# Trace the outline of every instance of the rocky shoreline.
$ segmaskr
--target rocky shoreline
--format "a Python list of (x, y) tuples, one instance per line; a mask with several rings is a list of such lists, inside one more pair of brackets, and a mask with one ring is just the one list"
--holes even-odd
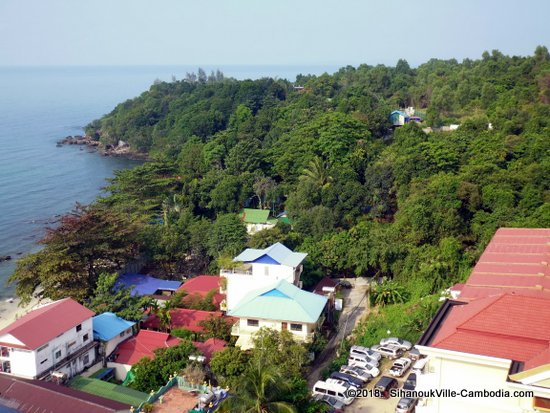
[(58, 141), (56, 145), (57, 147), (61, 147), (65, 145), (80, 145), (85, 146), (90, 150), (97, 151), (104, 156), (115, 156), (124, 157), (135, 160), (141, 160), (145, 161), (149, 159), (147, 154), (132, 151), (130, 147), (126, 142), (119, 140), (117, 145), (103, 145), (100, 141), (96, 140), (89, 136), (85, 135), (75, 135), (73, 136), (68, 136)]

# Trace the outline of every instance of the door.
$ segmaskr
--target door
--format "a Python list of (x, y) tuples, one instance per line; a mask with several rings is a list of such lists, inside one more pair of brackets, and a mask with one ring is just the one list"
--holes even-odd
[(286, 330), (288, 329), (287, 322), (282, 322), (282, 330)]

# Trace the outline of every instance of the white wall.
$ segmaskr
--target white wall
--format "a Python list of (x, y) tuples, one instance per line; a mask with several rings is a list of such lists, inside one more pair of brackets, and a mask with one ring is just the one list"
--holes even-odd
[(124, 381), (127, 375), (131, 368), (131, 366), (129, 365), (113, 362), (108, 362), (107, 365), (108, 368), (113, 368), (115, 371), (115, 377), (117, 380)]
[[(513, 391), (507, 379), (511, 361), (509, 360), (470, 354), (428, 347), (418, 346), (422, 354), (428, 354), (429, 360), (425, 369), (425, 373), (417, 377), (417, 390), (434, 388), (441, 389), (453, 389), (458, 391), (462, 389), (495, 391), (500, 389)], [(425, 407), (416, 408), (418, 413), (457, 413), (461, 412), (476, 413), (497, 413), (514, 412), (521, 413), (534, 410), (525, 408), (532, 405), (532, 398), (503, 397), (499, 398), (447, 398), (443, 397), (427, 399)]]
[[(244, 335), (252, 335), (257, 332), (263, 327), (270, 328), (278, 331), (282, 331), (282, 327), (283, 321), (274, 320), (258, 319), (258, 327), (250, 326), (248, 324), (248, 318), (241, 318), (239, 321), (239, 336)], [(299, 341), (308, 341), (311, 334), (316, 330), (316, 323), (300, 323), (287, 321), (286, 331), (287, 330), (292, 333), (295, 339)], [(302, 331), (297, 331), (291, 330), (291, 324), (302, 324)]]
[[(38, 350), (30, 351), (14, 348), (10, 352), (9, 360), (11, 365), (11, 374), (22, 377), (33, 378), (38, 376), (50, 369), (57, 363), (93, 341), (92, 317), (82, 322), (80, 331), (76, 332), (76, 326), (56, 337), (48, 342), (46, 347), (42, 346)], [(79, 357), (72, 368), (72, 371), (80, 372), (87, 366), (93, 364), (95, 357), (95, 352), (93, 348), (86, 354), (89, 354), (89, 362), (84, 364), (83, 357)], [(59, 350), (61, 353), (59, 357), (54, 357)], [(87, 341), (82, 340), (87, 334)], [(69, 343), (74, 343), (69, 347)]]
[(132, 337), (132, 327), (131, 327), (124, 331), (122, 336), (118, 335), (106, 342), (102, 342), (102, 346), (104, 344), (105, 352), (104, 356), (107, 357), (116, 349), (117, 345), (126, 340)]
[(301, 265), (297, 268), (282, 265), (264, 264), (252, 264), (252, 274), (241, 274), (237, 272), (220, 272), (220, 275), (227, 278), (227, 287), (226, 291), (227, 297), (227, 311), (234, 309), (242, 298), (252, 290), (262, 288), (283, 279), (293, 284), (298, 285), (299, 281), (299, 276), (301, 272)]

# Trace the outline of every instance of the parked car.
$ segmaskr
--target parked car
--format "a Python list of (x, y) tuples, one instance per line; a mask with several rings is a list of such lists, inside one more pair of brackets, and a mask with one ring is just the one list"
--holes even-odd
[(403, 376), (406, 371), (411, 367), (412, 361), (408, 358), (399, 358), (399, 359), (395, 361), (389, 371), (389, 374), (395, 377), (399, 377)]
[(410, 373), (407, 378), (403, 385), (403, 389), (406, 390), (414, 390), (416, 386), (417, 377), (415, 373), (413, 372), (414, 373)]
[(394, 337), (388, 337), (390, 338), (385, 338), (381, 339), (380, 344), (381, 346), (392, 345), (398, 347), (404, 350), (405, 351), (411, 350), (412, 346), (412, 344), (408, 341), (404, 340)]
[(355, 345), (350, 348), (350, 354), (359, 355), (364, 357), (368, 359), (379, 361), (381, 358), (381, 354), (376, 352), (372, 350), (367, 347), (356, 345)]
[[(373, 377), (374, 376), (370, 374), (366, 368), (364, 368), (357, 366), (356, 366), (345, 365), (340, 367), (340, 372), (347, 374), (356, 378), (363, 381), (364, 383), (368, 383)], [(374, 367), (377, 371), (379, 373), (378, 369)]]
[(416, 361), (413, 366), (412, 369), (413, 372), (417, 374), (421, 374), (423, 371), (428, 361), (428, 360), (427, 356), (426, 358), (422, 358)]
[(357, 366), (363, 368), (376, 368), (380, 365), (377, 361), (354, 355), (350, 355), (348, 358), (348, 365)]
[(364, 385), (364, 384), (363, 380), (357, 378), (351, 375), (341, 372), (334, 372), (330, 374), (330, 379), (335, 379), (343, 381), (355, 387), (360, 388)]
[(346, 392), (350, 387), (353, 388), (355, 387), (347, 384), (338, 380), (332, 381), (334, 379), (329, 379), (326, 381), (317, 381), (314, 386), (312, 390), (313, 395), (328, 395), (333, 397), (347, 405), (351, 404), (355, 398), (347, 395)]
[(389, 345), (375, 345), (371, 347), (372, 350), (379, 353), (383, 356), (392, 359), (396, 359), (400, 357), (405, 352), (400, 348), (395, 346)]
[(386, 376), (382, 376), (373, 389), (378, 393), (379, 397), (386, 399), (390, 397), (390, 390), (397, 387), (398, 383), (395, 378)]
[(398, 402), (397, 407), (396, 405), (395, 413), (411, 413), (415, 412), (415, 408), (418, 402), (418, 399), (414, 398), (401, 398)]
[(345, 411), (343, 409), (345, 405), (341, 400), (339, 400), (335, 397), (328, 395), (319, 394), (315, 394), (313, 398), (314, 400), (319, 401), (328, 405), (332, 408), (331, 412), (334, 413), (341, 412)]
[(342, 280), (337, 284), (343, 288), (347, 289), (351, 289), (352, 288), (352, 284), (348, 281), (346, 280)]

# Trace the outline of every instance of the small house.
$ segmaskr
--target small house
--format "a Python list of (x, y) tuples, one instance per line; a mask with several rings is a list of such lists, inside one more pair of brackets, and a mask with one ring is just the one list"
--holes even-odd
[(270, 211), (268, 210), (258, 209), (244, 208), (241, 214), (241, 219), (246, 226), (248, 234), (253, 234), (259, 231), (266, 229), (272, 228), (277, 224), (277, 219), (269, 219)]
[(129, 321), (123, 319), (110, 312), (106, 312), (93, 317), (93, 333), (94, 339), (100, 343), (99, 350), (99, 354), (107, 358), (115, 349), (117, 345), (133, 336), (133, 328), (136, 323)]

